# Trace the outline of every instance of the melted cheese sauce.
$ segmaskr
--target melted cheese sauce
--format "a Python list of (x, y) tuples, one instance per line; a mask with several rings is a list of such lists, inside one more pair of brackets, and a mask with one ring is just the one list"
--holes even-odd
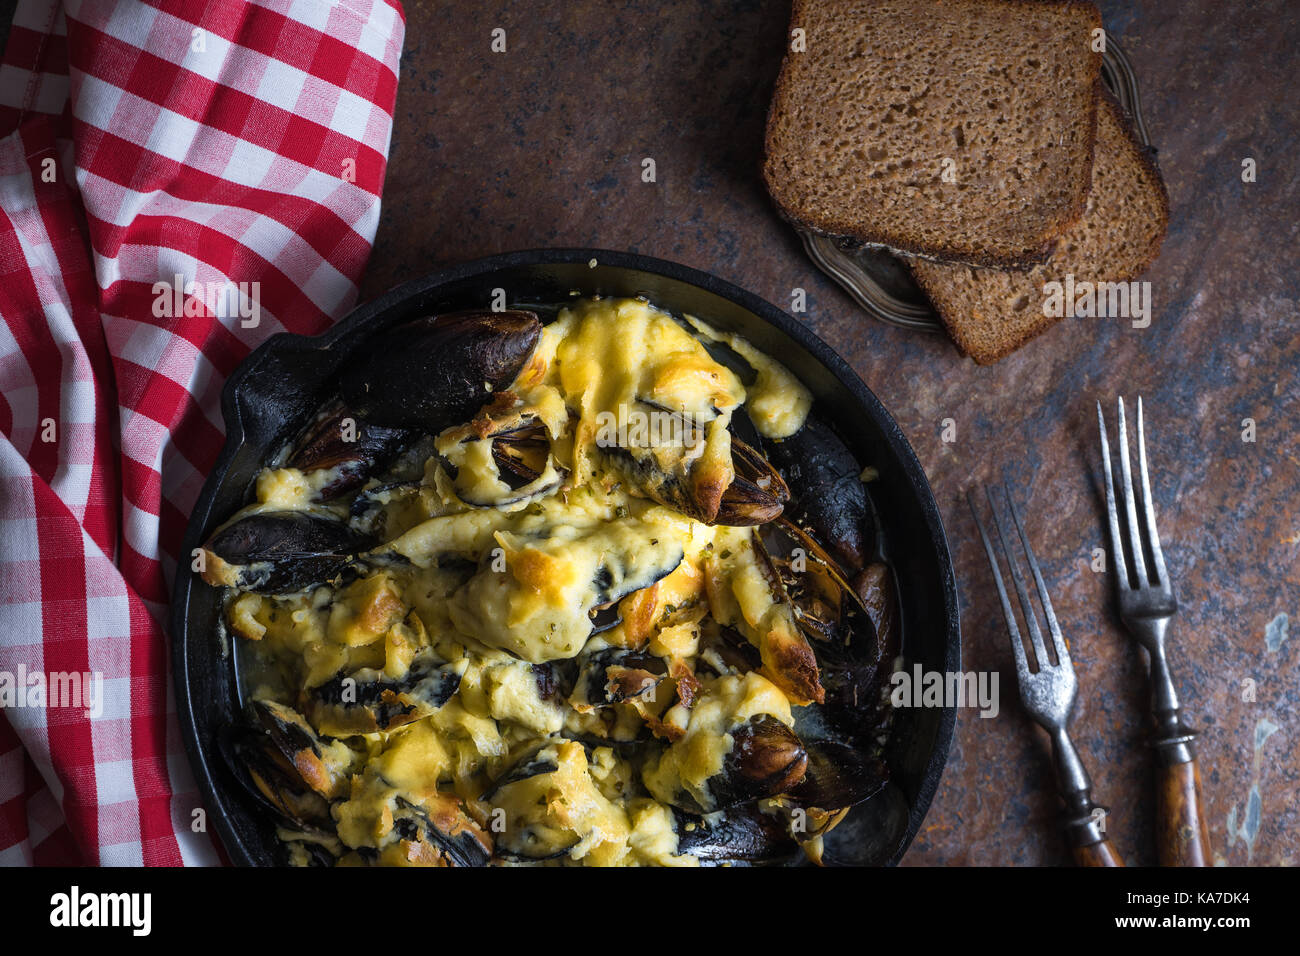
[[(787, 437), (801, 426), (812, 398), (786, 370), (739, 339), (692, 320), (698, 336), (643, 300), (587, 300), (574, 303), (545, 328), (533, 357), (499, 407), (530, 428), (544, 447), (545, 463), (533, 480), (512, 486), (498, 467), (490, 425), (447, 429), (406, 484), (373, 478), (364, 491), (368, 527), (382, 529), (382, 542), (358, 558), (355, 580), (285, 596), (230, 591), (226, 622), (254, 651), (260, 675), (253, 692), (318, 716), (314, 730), (341, 736), (359, 763), (329, 810), (338, 838), (312, 838), (342, 862), (411, 862), (409, 807), (441, 820), (450, 799), (494, 845), (498, 862), (554, 862), (596, 865), (693, 865), (695, 858), (679, 854), (673, 799), (685, 792), (707, 807), (709, 779), (723, 771), (734, 728), (763, 713), (792, 725), (792, 699), (767, 670), (741, 672), (700, 656), (701, 642), (722, 623), (734, 627), (766, 654), (767, 635), (792, 625), (766, 588), (750, 547), (751, 529), (712, 526), (652, 499), (641, 482), (662, 480), (670, 498), (724, 488), (732, 480), (729, 422), (742, 406), (765, 437)], [(231, 520), (259, 512), (305, 510), (358, 521), (352, 501), (318, 502), (335, 472), (268, 468), (256, 480), (255, 501)], [(609, 703), (600, 677), (582, 672), (604, 653), (635, 651), (660, 661), (635, 699)], [(349, 733), (349, 708), (369, 701), (384, 721), (401, 705), (400, 722), (373, 733)], [(699, 337), (725, 342), (754, 368), (752, 386), (710, 356)], [(662, 445), (637, 427), (655, 414), (680, 431), (681, 443)], [(432, 677), (415, 687), (417, 666), (456, 686), (443, 700)], [(596, 635), (591, 614), (603, 608), (619, 621)], [(208, 580), (230, 586), (238, 581), (226, 568), (215, 568)], [(311, 854), (297, 839), (292, 856), (301, 863)], [(621, 745), (646, 740), (635, 754)]]
[(801, 428), (811, 408), (813, 396), (787, 369), (755, 348), (748, 342), (734, 333), (721, 333), (696, 317), (687, 317), (693, 328), (708, 341), (724, 343), (748, 363), (755, 372), (755, 380), (747, 389), (746, 407), (755, 426), (764, 437), (774, 439), (790, 437)]
[(751, 671), (743, 676), (727, 676), (703, 682), (701, 698), (689, 709), (679, 703), (666, 713), (664, 722), (682, 728), (684, 734), (644, 767), (643, 777), (646, 787), (655, 798), (666, 803), (673, 802), (678, 791), (685, 790), (703, 809), (714, 809), (708, 781), (723, 770), (724, 761), (732, 747), (731, 729), (757, 715), (771, 714), (792, 728), (793, 720), (788, 699), (769, 681), (757, 673)]
[[(728, 425), (732, 412), (744, 402), (745, 389), (732, 371), (712, 359), (697, 339), (690, 335), (670, 316), (639, 300), (589, 300), (566, 312), (546, 331), (561, 338), (555, 350), (554, 372), (564, 393), (580, 412), (574, 443), (579, 482), (585, 481), (593, 471), (602, 423), (616, 431), (631, 431), (636, 418), (649, 417), (656, 409), (676, 414), (704, 433), (693, 454), (718, 469), (718, 480), (728, 484), (731, 479)], [(652, 459), (661, 467), (667, 466), (666, 455), (656, 455), (636, 441), (625, 444), (637, 460)]]

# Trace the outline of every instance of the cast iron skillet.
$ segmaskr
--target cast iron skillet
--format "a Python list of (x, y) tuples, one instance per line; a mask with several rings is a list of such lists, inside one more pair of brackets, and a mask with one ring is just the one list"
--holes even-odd
[[(510, 307), (555, 303), (576, 295), (637, 296), (674, 312), (696, 315), (722, 330), (736, 332), (784, 364), (815, 394), (814, 410), (835, 427), (861, 462), (877, 468), (880, 477), (869, 486), (899, 582), (904, 666), (951, 673), (960, 668), (958, 605), (952, 566), (938, 511), (922, 468), (894, 420), (856, 374), (815, 335), (766, 301), (708, 274), (662, 260), (631, 254), (585, 249), (551, 249), (505, 254), (459, 265), (403, 285), (361, 307), (319, 337), (276, 334), (251, 354), (226, 382), (221, 401), (228, 439), (191, 515), (182, 555), (192, 554), (213, 529), (247, 501), (253, 479), (267, 457), (304, 424), (323, 402), (330, 376), (363, 340), (384, 328), (423, 315), (489, 305), (502, 288)], [(237, 638), (218, 636), (220, 592), (202, 583), (184, 559), (178, 569), (172, 608), (173, 663), (181, 733), (210, 818), (231, 860), (242, 865), (271, 865), (279, 862), (273, 821), (241, 788), (221, 759), (216, 744), (219, 732), (241, 718), (235, 679)], [(885, 791), (857, 808), (828, 838), (827, 854), (837, 862), (872, 865), (897, 863), (919, 828), (942, 775), (955, 723), (954, 707), (898, 709), (884, 750), (892, 778)]]

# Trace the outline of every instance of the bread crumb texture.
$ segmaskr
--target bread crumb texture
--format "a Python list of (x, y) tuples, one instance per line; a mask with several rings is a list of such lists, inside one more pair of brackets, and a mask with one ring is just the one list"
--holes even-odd
[(786, 218), (815, 231), (884, 245), (910, 254), (988, 265), (1029, 265), (1044, 261), (1063, 232), (1082, 214), (1088, 189), (1096, 127), (1100, 55), (1092, 51), (1093, 31), (1101, 27), (1100, 13), (1091, 3), (1044, 0), (795, 0), (791, 27), (805, 30), (806, 52), (786, 52), (769, 114), (763, 174), (771, 195)]
[[(1085, 213), (1060, 241), (1048, 262), (1023, 272), (912, 260), (908, 264), (959, 348), (982, 365), (1001, 359), (1059, 320), (1044, 314), (1045, 288), (1051, 282), (1064, 283), (1067, 275), (1073, 275), (1075, 283), (1128, 282), (1140, 276), (1156, 258), (1167, 229), (1169, 209), (1164, 182), (1148, 153), (1137, 141), (1120, 106), (1107, 94), (1103, 98), (1099, 114), (1096, 152)], [(1100, 319), (1082, 318), (1071, 321), (1094, 322)]]

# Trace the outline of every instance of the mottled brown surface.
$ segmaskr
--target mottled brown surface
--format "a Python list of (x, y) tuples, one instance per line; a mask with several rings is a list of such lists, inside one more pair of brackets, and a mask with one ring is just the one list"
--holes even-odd
[[(1234, 6), (1217, 0), (1106, 2), (1104, 19), (1135, 61), (1148, 122), (1172, 198), (1172, 226), (1163, 254), (1150, 274), (1156, 303), (1153, 325), (1142, 332), (1109, 320), (1072, 319), (996, 367), (979, 369), (942, 340), (873, 323), (809, 264), (792, 232), (776, 218), (757, 175), (763, 123), (786, 32), (787, 4), (759, 2), (613, 4), (565, 0), (524, 4), (407, 2), (408, 26), (385, 206), (364, 296), (444, 264), (513, 249), (552, 245), (587, 245), (653, 254), (716, 273), (788, 308), (792, 287), (808, 289), (808, 324), (848, 359), (899, 420), (932, 480), (952, 544), (961, 594), (966, 668), (1006, 668), (1010, 654), (961, 494), (969, 483), (1004, 476), (1018, 488), (1079, 670), (1076, 742), (1093, 774), (1096, 798), (1112, 807), (1111, 838), (1130, 866), (1154, 863), (1154, 768), (1145, 747), (1145, 665), (1111, 612), (1107, 580), (1089, 569), (1091, 551), (1104, 543), (1095, 490), (1094, 400), (1141, 392), (1146, 399), (1161, 528), (1183, 608), (1173, 626), (1173, 667), (1192, 725), (1201, 729), (1200, 758), (1214, 858), (1232, 864), (1300, 863), (1300, 759), (1297, 755), (1300, 642), (1294, 635), (1269, 651), (1265, 629), (1280, 615), (1300, 614), (1300, 455), (1295, 430), (1300, 417), (1296, 163), (1300, 134), (1292, 77), (1300, 48), (1300, 7), (1282, 0)], [(907, 860), (909, 864), (1066, 864), (1044, 738), (1022, 715), (1007, 683), (1002, 714), (989, 722), (963, 711), (941, 791)], [(507, 29), (508, 53), (490, 53), (490, 30)], [(1240, 182), (1241, 160), (1258, 160), (1258, 183)], [(641, 159), (657, 162), (658, 183), (641, 183)], [(1242, 419), (1257, 422), (1257, 442), (1242, 443)], [(957, 441), (939, 440), (944, 418), (956, 421)], [(1256, 699), (1242, 700), (1247, 679)]]

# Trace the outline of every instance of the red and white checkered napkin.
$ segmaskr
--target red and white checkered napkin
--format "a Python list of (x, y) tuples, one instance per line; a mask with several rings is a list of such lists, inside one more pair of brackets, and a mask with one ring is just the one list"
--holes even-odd
[(176, 864), (216, 862), (213, 841), (190, 827), (198, 801), (175, 719), (163, 621), (185, 520), (223, 441), (218, 395), (225, 379), (248, 351), (275, 332), (316, 333), (350, 309), (376, 231), (405, 22), (396, 0), (157, 0), (153, 3), (21, 0), (0, 77), (0, 706), (0, 863)]

